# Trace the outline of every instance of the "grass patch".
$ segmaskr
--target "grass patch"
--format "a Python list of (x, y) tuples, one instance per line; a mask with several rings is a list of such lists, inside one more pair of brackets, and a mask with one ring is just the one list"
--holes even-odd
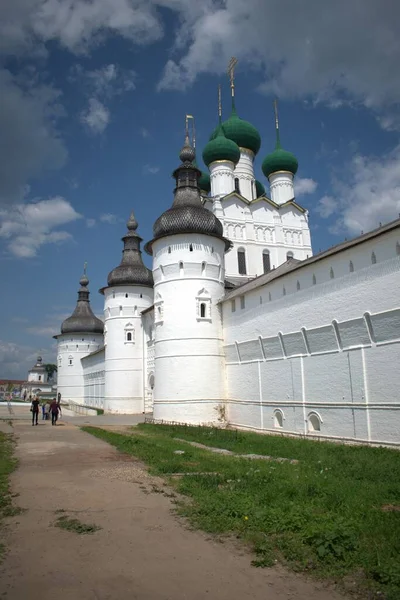
[[(13, 455), (14, 449), (14, 442), (11, 435), (0, 432), (0, 528), (4, 518), (18, 514), (23, 511), (20, 508), (13, 506), (13, 496), (10, 489), (9, 479), (11, 474), (15, 469), (17, 465), (17, 462)], [(2, 559), (5, 549), (4, 545), (0, 542), (0, 560)]]
[[(138, 457), (148, 464), (152, 473), (167, 476), (176, 473), (198, 473), (168, 480), (179, 493), (190, 497), (192, 502), (179, 505), (179, 512), (187, 517), (194, 526), (210, 533), (233, 534), (251, 544), (256, 556), (253, 562), (255, 566), (268, 566), (278, 560), (295, 569), (340, 582), (354, 577), (361, 592), (389, 600), (398, 600), (400, 596), (400, 512), (394, 508), (400, 506), (400, 454), (397, 450), (342, 445), (216, 429), (143, 424), (139, 426), (141, 435), (124, 435), (90, 427), (82, 429), (112, 444), (121, 451)], [(175, 437), (223, 448), (242, 454), (252, 453), (300, 460), (298, 464), (274, 463), (219, 455), (176, 441)], [(184, 454), (174, 454), (177, 449)]]
[[(68, 517), (67, 515), (63, 515), (58, 517), (55, 523), (55, 526), (67, 531), (73, 532), (82, 535), (88, 534), (92, 534), (102, 529), (101, 527), (94, 524), (88, 524), (82, 523), (79, 519), (75, 518)], [(55, 513), (65, 512), (63, 510), (59, 510)]]

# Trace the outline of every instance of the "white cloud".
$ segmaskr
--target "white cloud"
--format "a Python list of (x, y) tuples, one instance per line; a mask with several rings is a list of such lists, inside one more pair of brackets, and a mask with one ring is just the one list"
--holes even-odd
[(68, 201), (60, 197), (56, 197), (46, 200), (42, 200), (34, 203), (20, 204), (8, 209), (0, 209), (0, 238), (4, 238), (8, 251), (13, 255), (20, 258), (29, 258), (35, 256), (40, 248), (46, 244), (61, 243), (72, 238), (71, 233), (57, 228), (75, 221), (81, 217)]
[(120, 219), (114, 214), (109, 213), (105, 213), (100, 216), (100, 221), (104, 223), (107, 223), (113, 225), (119, 222)]
[(81, 122), (87, 126), (90, 131), (94, 134), (99, 134), (103, 133), (107, 126), (109, 122), (110, 118), (110, 113), (108, 109), (96, 98), (89, 98), (89, 105), (87, 109), (81, 113)]
[(93, 89), (94, 93), (100, 96), (110, 97), (121, 94), (124, 92), (135, 90), (136, 73), (132, 70), (126, 70), (114, 64), (108, 64), (98, 69), (86, 72), (82, 72), (87, 81), (88, 85)]
[(143, 138), (146, 139), (150, 137), (150, 132), (144, 127), (140, 129), (140, 133)]
[[(265, 72), (264, 91), (284, 97), (312, 97), (314, 101), (326, 103), (332, 107), (348, 101), (360, 102), (372, 109), (397, 103), (400, 93), (400, 79), (397, 74), (400, 57), (400, 41), (396, 30), (400, 17), (400, 5), (391, 1), (383, 11), (380, 0), (340, 0), (328, 4), (315, 0), (295, 3), (290, 0), (227, 0), (223, 3), (209, 3), (203, 13), (190, 21), (187, 15), (180, 21), (184, 44), (180, 39), (179, 58), (167, 61), (160, 89), (181, 89), (187, 87), (203, 72), (223, 73), (232, 54), (237, 56), (244, 71), (248, 64)], [(290, 18), (281, 18), (287, 13)]]
[[(0, 339), (0, 370), (2, 377), (7, 378), (21, 379), (22, 380), (27, 379), (28, 371), (35, 363), (38, 354), (38, 350), (28, 345), (22, 345)], [(55, 363), (55, 357), (53, 351), (49, 349), (41, 349), (40, 352), (45, 363), (48, 362)]]
[(323, 219), (335, 215), (336, 221), (330, 230), (334, 233), (346, 232), (359, 235), (361, 231), (365, 232), (378, 227), (380, 223), (388, 222), (398, 217), (400, 212), (400, 144), (391, 152), (385, 156), (378, 158), (374, 157), (356, 156), (350, 164), (346, 181), (335, 181), (333, 187), (334, 194), (321, 199), (318, 211)]
[(295, 193), (296, 197), (303, 195), (314, 193), (317, 188), (318, 184), (317, 182), (310, 178), (299, 178), (295, 180)]
[(64, 164), (67, 154), (64, 144), (60, 139), (55, 128), (55, 122), (62, 113), (59, 103), (59, 92), (50, 86), (39, 83), (33, 85), (29, 79), (36, 80), (36, 73), (31, 70), (26, 78), (13, 76), (9, 71), (0, 68), (0, 129), (1, 133), (0, 156), (0, 205), (21, 201), (24, 195), (27, 181), (31, 178), (37, 176), (44, 170), (58, 168)]
[(160, 170), (160, 167), (158, 166), (145, 164), (143, 168), (143, 173), (146, 175), (153, 175), (157, 174)]
[(335, 198), (326, 195), (321, 198), (316, 208), (316, 212), (323, 218), (328, 218), (338, 210), (339, 206), (338, 202)]
[(86, 226), (89, 228), (93, 228), (96, 224), (96, 220), (93, 218), (87, 218), (86, 221)]
[(161, 39), (163, 32), (159, 17), (155, 14), (153, 2), (146, 3), (129, 0), (98, 0), (91, 2), (84, 0), (3, 0), (0, 4), (0, 49), (13, 53), (31, 52), (37, 45), (44, 54), (43, 44), (50, 41), (56, 41), (65, 48), (76, 53), (84, 53), (92, 46), (101, 42), (107, 34), (117, 34), (137, 44), (147, 43)]
[(35, 335), (37, 335), (51, 338), (52, 337), (60, 333), (60, 327), (61, 323), (59, 324), (44, 326), (36, 326), (27, 328), (26, 331)]

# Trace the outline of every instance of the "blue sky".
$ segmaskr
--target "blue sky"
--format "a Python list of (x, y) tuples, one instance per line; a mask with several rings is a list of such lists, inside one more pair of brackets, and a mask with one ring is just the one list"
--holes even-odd
[(266, 184), (260, 168), (263, 157), (274, 148), (273, 97), (279, 98), (282, 145), (297, 155), (300, 166), (295, 185), (297, 200), (309, 210), (314, 253), (397, 217), (400, 211), (399, 78), (400, 41), (396, 31), (400, 10), (395, 3), (376, 0), (338, 0), (334, 5), (308, 0), (295, 6), (288, 0), (207, 0), (194, 6), (189, 0), (91, 0), (3, 0), (0, 7), (0, 170), (0, 265), (3, 299), (0, 317), (0, 377), (23, 377), (39, 351), (47, 362), (56, 360), (53, 336), (73, 309), (83, 264), (87, 260), (93, 310), (102, 313), (102, 297), (96, 291), (105, 284), (108, 272), (119, 263), (126, 220), (134, 208), (143, 240), (151, 239), (154, 220), (171, 204), (173, 185), (171, 173), (178, 163), (186, 112), (195, 115), (198, 149), (204, 146), (217, 121), (217, 84), (222, 83), (224, 117), (229, 115), (229, 84), (225, 71), (231, 55), (237, 56), (236, 101), (239, 114), (260, 130), (263, 144), (255, 162), (258, 178)]

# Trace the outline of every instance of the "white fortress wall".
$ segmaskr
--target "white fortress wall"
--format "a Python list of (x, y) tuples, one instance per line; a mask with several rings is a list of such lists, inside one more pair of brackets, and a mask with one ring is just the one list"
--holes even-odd
[(228, 393), (228, 420), (232, 425), (258, 430), (267, 430), (353, 440), (400, 444), (400, 373), (396, 365), (400, 365), (400, 229), (397, 228), (314, 262), (240, 296), (240, 290), (230, 294), (223, 304), (223, 317)]
[(92, 407), (104, 409), (105, 381), (105, 350), (103, 346), (100, 349), (81, 359), (84, 383), (84, 405)]

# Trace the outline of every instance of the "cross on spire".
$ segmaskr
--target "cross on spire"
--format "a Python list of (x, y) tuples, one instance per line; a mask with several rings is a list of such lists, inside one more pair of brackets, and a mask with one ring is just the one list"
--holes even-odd
[(281, 147), (280, 140), (279, 126), (278, 111), (278, 103), (277, 99), (274, 99), (274, 111), (275, 117), (276, 137), (276, 149), (280, 148)]
[(232, 106), (233, 110), (235, 108), (234, 104), (235, 88), (234, 79), (236, 64), (237, 66), (238, 60), (234, 57), (232, 57), (229, 62), (227, 72), (229, 76), (230, 80), (231, 93), (232, 99)]

